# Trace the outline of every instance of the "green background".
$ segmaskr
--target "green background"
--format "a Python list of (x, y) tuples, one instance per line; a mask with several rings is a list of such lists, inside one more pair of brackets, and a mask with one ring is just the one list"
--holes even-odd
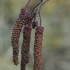
[[(43, 55), (42, 68), (42, 70), (70, 70), (70, 0), (50, 0), (44, 5), (43, 6), (41, 10), (42, 21), (42, 25), (44, 28), (43, 43), (42, 48), (43, 46), (43, 52), (42, 50)], [(27, 2), (27, 0), (0, 0), (0, 70), (20, 70), (20, 63), (18, 66), (15, 66), (12, 61), (12, 51), (11, 40), (12, 30), (16, 20), (18, 17), (20, 13), (20, 9), (24, 7), (25, 7), (25, 6)], [(27, 70), (32, 70), (33, 68), (33, 46), (34, 36), (35, 30), (32, 30), (31, 42), (30, 53), (30, 61), (28, 65), (27, 66)], [(31, 11), (33, 7), (39, 0), (31, 0), (31, 1), (27, 9), (30, 11)], [(21, 33), (19, 45), (21, 47), (18, 49), (21, 49), (22, 39), (22, 33)], [(21, 60), (20, 54), (19, 56), (19, 64), (20, 62), (20, 58)], [(38, 20), (39, 22), (39, 19)]]

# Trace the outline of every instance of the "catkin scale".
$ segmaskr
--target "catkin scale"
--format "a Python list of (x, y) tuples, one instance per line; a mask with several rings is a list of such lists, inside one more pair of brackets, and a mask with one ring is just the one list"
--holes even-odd
[[(26, 9), (21, 9), (21, 12), (18, 19), (16, 20), (16, 24), (14, 26), (12, 33), (11, 41), (13, 49), (13, 59), (14, 65), (18, 65), (18, 59), (19, 47), (19, 41), (20, 33), (22, 29), (23, 25), (25, 25), (29, 22), (31, 22), (32, 18), (29, 14), (30, 13), (25, 10)], [(15, 48), (16, 48), (16, 49), (15, 50)], [(15, 55), (15, 53), (16, 53), (16, 54)]]
[(34, 63), (33, 70), (41, 70), (42, 60), (42, 41), (43, 37), (42, 39), (43, 35), (44, 28), (40, 26), (38, 26), (35, 31), (36, 31), (35, 34), (34, 49)]
[(23, 31), (23, 40), (21, 50), (21, 70), (25, 70), (26, 66), (26, 65), (29, 61), (29, 55), (30, 57), (29, 53), (30, 47), (30, 43), (31, 33), (32, 27), (28, 25), (25, 25)]

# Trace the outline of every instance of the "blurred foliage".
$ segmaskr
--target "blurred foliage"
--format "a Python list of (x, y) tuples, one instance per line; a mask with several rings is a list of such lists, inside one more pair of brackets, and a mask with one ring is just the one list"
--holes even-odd
[[(43, 45), (43, 52), (42, 50), (43, 55), (43, 59), (42, 70), (70, 70), (70, 0), (50, 0), (44, 5), (43, 6), (41, 10), (42, 20), (42, 25), (44, 26), (44, 30)], [(21, 8), (25, 7), (25, 6), (27, 2), (27, 0), (0, 0), (0, 70), (20, 70), (20, 63), (18, 66), (14, 66), (13, 62), (12, 61), (12, 54), (11, 39), (12, 29), (18, 16), (19, 16), (20, 10)], [(32, 32), (30, 54), (30, 62), (27, 66), (27, 70), (32, 70), (33, 62), (33, 49), (34, 33), (34, 29)], [(32, 10), (33, 6), (35, 6), (35, 4), (40, 0), (32, 0), (29, 5), (27, 9), (30, 11)], [(21, 32), (20, 43), (20, 48), (21, 50), (22, 38), (22, 34)], [(19, 61), (21, 58), (19, 55), (20, 58)]]

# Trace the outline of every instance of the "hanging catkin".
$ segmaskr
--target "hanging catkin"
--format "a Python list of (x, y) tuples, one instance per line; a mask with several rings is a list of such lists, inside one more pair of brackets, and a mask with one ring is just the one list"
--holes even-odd
[(26, 23), (31, 22), (31, 17), (28, 12), (24, 9), (21, 9), (21, 12), (18, 19), (17, 20), (15, 25), (14, 26), (12, 33), (11, 41), (13, 49), (13, 61), (16, 66), (18, 63), (18, 59), (19, 47), (19, 41), (20, 33), (22, 29), (23, 25), (26, 25)]
[(11, 39), (13, 50), (13, 59), (14, 65), (17, 65), (18, 63), (18, 59), (19, 47), (19, 40), (21, 29), (21, 27), (24, 25), (20, 22), (22, 21), (17, 21), (19, 22), (16, 22), (15, 26), (14, 26)]
[(21, 49), (21, 70), (25, 70), (26, 66), (26, 65), (29, 61), (29, 58), (30, 54), (29, 56), (30, 43), (31, 33), (32, 27), (28, 25), (25, 25), (23, 31), (23, 41)]
[(36, 31), (35, 34), (34, 49), (34, 63), (33, 70), (41, 70), (42, 60), (42, 40), (44, 28), (40, 26), (38, 26), (35, 31)]

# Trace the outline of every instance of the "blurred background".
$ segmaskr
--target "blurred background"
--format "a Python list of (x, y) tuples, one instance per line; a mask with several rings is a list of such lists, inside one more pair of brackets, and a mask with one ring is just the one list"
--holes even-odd
[[(41, 10), (42, 22), (43, 27), (44, 27), (43, 44), (43, 49), (42, 54), (43, 52), (42, 70), (70, 70), (70, 0), (50, 0), (44, 5), (43, 6)], [(0, 70), (20, 70), (20, 64), (17, 66), (14, 65), (12, 61), (12, 51), (11, 40), (12, 30), (16, 20), (18, 17), (20, 13), (20, 9), (24, 7), (25, 7), (26, 4), (28, 0), (0, 0)], [(33, 68), (33, 47), (34, 35), (35, 31), (33, 29), (32, 32), (31, 42), (30, 55), (30, 61), (28, 65), (27, 66), (27, 70), (32, 70)], [(28, 7), (28, 9), (30, 12), (33, 7), (39, 0), (31, 0), (31, 1)], [(20, 44), (19, 42), (20, 48), (18, 49), (21, 49), (22, 39), (22, 32), (20, 38)], [(21, 58), (19, 54), (19, 63)]]

